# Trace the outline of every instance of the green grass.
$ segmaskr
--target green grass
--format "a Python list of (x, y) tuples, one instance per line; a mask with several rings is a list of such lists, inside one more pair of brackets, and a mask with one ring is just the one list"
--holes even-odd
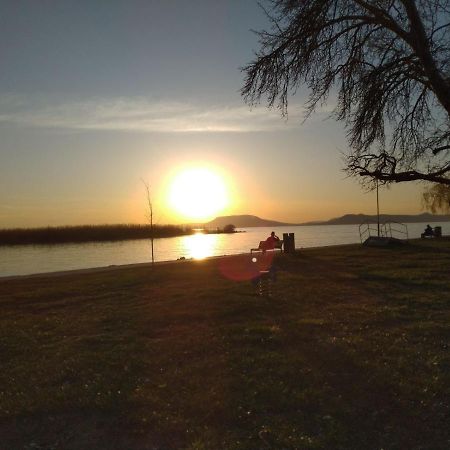
[(381, 249), (349, 246), (304, 250), (292, 256), (279, 255), (275, 263), (279, 271), (272, 298), (258, 297), (249, 281), (235, 282), (222, 275), (224, 263), (242, 265), (242, 257), (187, 262), (85, 274), (0, 281), (0, 345), (2, 361), (0, 376), (0, 447), (11, 449), (73, 449), (88, 448), (281, 449), (446, 449), (450, 447), (450, 353), (450, 240), (416, 241), (401, 248)]

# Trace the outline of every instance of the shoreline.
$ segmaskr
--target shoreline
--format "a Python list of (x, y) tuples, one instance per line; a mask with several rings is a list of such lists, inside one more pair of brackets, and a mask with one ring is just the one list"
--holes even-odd
[(250, 253), (239, 253), (239, 254), (212, 256), (201, 259), (189, 258), (191, 259), (182, 259), (152, 262), (135, 263), (85, 268), (64, 270), (47, 272), (41, 272), (29, 274), (0, 276), (0, 282), (13, 280), (34, 278), (57, 277), (86, 274), (98, 273), (141, 268), (151, 268), (152, 265), (159, 266), (174, 264), (179, 264), (189, 262), (197, 262), (210, 261), (216, 259), (233, 257), (234, 256), (249, 254)]
[[(107, 272), (114, 271), (141, 268), (150, 267), (154, 265), (158, 266), (183, 263), (196, 261), (197, 262), (210, 261), (218, 259), (235, 257), (241, 255), (249, 255), (252, 253), (246, 252), (241, 253), (209, 256), (201, 259), (192, 258), (182, 259), (151, 262), (147, 262), (123, 264), (104, 266), (100, 266), (65, 270), (61, 270), (46, 272), (38, 272), (29, 274), (25, 274), (0, 276), (0, 282), (12, 280), (34, 278), (57, 277), (86, 274)], [(305, 251), (321, 249), (345, 247), (350, 246), (362, 246), (362, 243), (356, 242), (357, 243), (352, 243), (328, 245), (309, 247), (300, 247), (296, 248), (296, 252), (301, 251)], [(439, 239), (446, 240), (450, 239), (450, 235), (444, 235)], [(421, 238), (414, 238), (407, 241), (410, 242), (421, 241)]]
[(180, 263), (188, 261), (193, 261), (193, 258), (188, 260), (179, 260), (159, 261), (152, 264), (152, 262), (138, 263), (125, 264), (105, 266), (76, 269), (46, 272), (41, 272), (29, 274), (0, 276), (0, 282), (12, 280), (34, 278), (56, 277), (85, 274), (98, 273), (129, 269), (150, 267), (153, 265), (163, 265)]
[[(13, 275), (0, 276), (0, 282), (12, 280), (34, 278), (57, 277), (105, 272), (130, 269), (152, 267), (152, 262), (142, 262), (140, 263), (135, 263), (114, 265), (74, 269), (32, 273), (31, 274)], [(241, 255), (249, 255), (252, 253), (246, 252), (241, 253), (211, 256), (200, 259), (193, 258), (162, 261), (153, 262), (153, 264), (157, 266), (173, 264), (177, 264), (196, 261), (196, 262), (211, 261), (216, 259), (229, 258)], [(349, 246), (362, 245), (359, 243), (351, 243), (349, 244), (341, 244), (310, 247), (302, 247), (296, 248), (296, 252), (299, 251), (342, 247)]]
[[(123, 242), (137, 240), (151, 240), (152, 238), (146, 225), (128, 226), (124, 225), (100, 226), (87, 226), (37, 228), (35, 229), (0, 229), (0, 247), (37, 245), (50, 246), (80, 244), (95, 244), (104, 243)], [(174, 225), (165, 225), (152, 236), (154, 240), (180, 237), (193, 235), (198, 233), (209, 234), (231, 234), (245, 232), (236, 230), (232, 231), (226, 231), (222, 229), (202, 229), (188, 228), (184, 229)]]

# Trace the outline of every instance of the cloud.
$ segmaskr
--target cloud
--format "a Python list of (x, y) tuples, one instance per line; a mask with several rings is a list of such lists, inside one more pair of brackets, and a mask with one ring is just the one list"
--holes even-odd
[(278, 110), (270, 110), (263, 106), (250, 110), (247, 105), (229, 106), (206, 106), (179, 102), (161, 101), (154, 102), (144, 98), (131, 98), (97, 99), (83, 101), (46, 104), (42, 99), (32, 99), (28, 101), (21, 96), (8, 96), (0, 98), (0, 122), (22, 126), (76, 130), (95, 130), (135, 132), (160, 132), (164, 133), (241, 132), (270, 131), (284, 130), (299, 126), (301, 119), (301, 112), (299, 108), (290, 110), (289, 120), (283, 119)]

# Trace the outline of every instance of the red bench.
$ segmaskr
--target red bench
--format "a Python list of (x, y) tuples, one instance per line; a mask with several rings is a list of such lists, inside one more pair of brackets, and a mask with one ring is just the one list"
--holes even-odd
[(255, 251), (261, 251), (266, 252), (264, 251), (278, 250), (282, 251), (283, 245), (283, 240), (279, 240), (274, 242), (273, 246), (266, 241), (260, 241), (258, 248), (252, 248), (251, 250), (251, 254)]

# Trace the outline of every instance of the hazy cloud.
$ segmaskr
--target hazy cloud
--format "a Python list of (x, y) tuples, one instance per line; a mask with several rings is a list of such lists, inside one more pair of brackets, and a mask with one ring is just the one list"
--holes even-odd
[(269, 110), (263, 105), (250, 111), (248, 105), (230, 106), (206, 106), (177, 102), (152, 101), (141, 98), (96, 99), (85, 101), (45, 104), (37, 99), (26, 100), (21, 96), (7, 96), (0, 98), (0, 122), (24, 126), (80, 130), (102, 130), (117, 131), (179, 133), (186, 132), (237, 132), (270, 131), (288, 129), (298, 125), (301, 120), (301, 110), (290, 109), (289, 120), (283, 119), (278, 110)]

